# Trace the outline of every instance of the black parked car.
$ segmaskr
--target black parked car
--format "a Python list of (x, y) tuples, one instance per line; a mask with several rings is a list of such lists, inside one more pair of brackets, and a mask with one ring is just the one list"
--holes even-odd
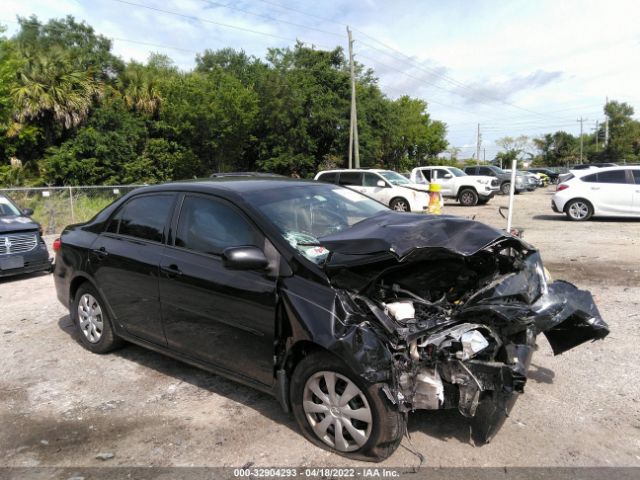
[(45, 243), (42, 238), (41, 226), (29, 217), (34, 212), (30, 209), (21, 210), (10, 198), (0, 194), (0, 277), (5, 277), (20, 274), (32, 273), (51, 269), (51, 260)]
[(533, 167), (535, 168), (530, 168), (525, 171), (527, 171), (533, 173), (541, 173), (547, 175), (549, 178), (551, 183), (555, 184), (558, 183), (559, 173), (548, 168), (542, 167)]
[(113, 203), (89, 222), (67, 227), (60, 238), (54, 277), (59, 300), (68, 306), (83, 346), (101, 354), (130, 341), (273, 394), (287, 412), (291, 410), (305, 436), (316, 444), (350, 457), (376, 461), (386, 458), (398, 447), (406, 426), (406, 413), (418, 409), (456, 408), (470, 419), (475, 438), (487, 442), (499, 428), (524, 386), (537, 334), (544, 332), (556, 354), (609, 333), (589, 293), (563, 281), (549, 282), (537, 251), (517, 238), (477, 222), (450, 216), (397, 213), (361, 194), (336, 185), (283, 179), (226, 177), (214, 180), (167, 184), (138, 189)]

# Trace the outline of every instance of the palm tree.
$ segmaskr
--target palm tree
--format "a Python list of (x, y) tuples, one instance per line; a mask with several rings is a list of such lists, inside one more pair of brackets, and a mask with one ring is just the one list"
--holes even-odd
[(126, 105), (130, 108), (149, 115), (154, 116), (159, 112), (162, 99), (156, 78), (148, 69), (141, 65), (136, 63), (131, 63), (119, 77), (118, 82), (119, 87)]
[(46, 129), (54, 126), (46, 124), (49, 120), (60, 123), (64, 129), (75, 128), (86, 119), (94, 99), (102, 95), (103, 89), (102, 83), (94, 77), (91, 71), (75, 71), (68, 57), (61, 50), (53, 50), (46, 55), (41, 53), (27, 56), (24, 68), (19, 72), (18, 81), (19, 85), (12, 89), (11, 93), (17, 109), (16, 119), (23, 124), (28, 120), (44, 119)]

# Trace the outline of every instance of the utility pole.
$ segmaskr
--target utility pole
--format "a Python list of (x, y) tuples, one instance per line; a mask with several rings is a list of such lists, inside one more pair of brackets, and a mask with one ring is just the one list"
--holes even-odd
[[(609, 118), (607, 114), (606, 118), (605, 127), (605, 139), (604, 144), (605, 148), (607, 148), (609, 140)], [(605, 114), (606, 112), (606, 108), (608, 105), (608, 96), (606, 97), (605, 106)]]
[(356, 90), (355, 79), (355, 75), (353, 55), (353, 46), (352, 33), (349, 27), (347, 26), (349, 53), (351, 84), (351, 103), (350, 126), (349, 155), (349, 169), (353, 168), (352, 158), (355, 157), (355, 168), (360, 168), (359, 147), (357, 120)]
[(477, 163), (479, 166), (480, 162), (480, 145), (481, 141), (480, 132), (480, 123), (478, 123), (477, 126), (476, 145), (476, 157)]
[(487, 163), (486, 162), (486, 148), (483, 148), (483, 162)]
[(576, 120), (580, 123), (580, 164), (584, 163), (583, 162), (583, 121), (588, 119), (583, 119), (583, 116)]

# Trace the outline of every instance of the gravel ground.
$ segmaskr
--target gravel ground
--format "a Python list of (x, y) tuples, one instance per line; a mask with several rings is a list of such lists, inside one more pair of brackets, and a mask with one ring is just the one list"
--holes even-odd
[[(0, 281), (0, 466), (241, 466), (253, 461), (253, 466), (363, 466), (317, 448), (303, 439), (291, 417), (283, 413), (274, 398), (135, 346), (104, 356), (91, 354), (76, 343), (67, 310), (57, 302), (51, 275), (41, 274)], [(517, 196), (514, 225), (525, 229), (525, 239), (540, 249), (553, 278), (564, 278), (592, 291), (612, 332), (606, 340), (581, 346), (555, 358), (544, 338), (540, 337), (526, 389), (507, 422), (491, 444), (480, 447), (471, 445), (467, 421), (455, 411), (418, 412), (410, 416), (409, 429), (413, 447), (424, 455), (426, 466), (640, 466), (640, 307), (640, 221), (597, 220), (586, 223), (572, 223), (550, 211), (551, 188)], [(468, 209), (447, 202), (443, 213), (473, 217), (502, 228), (506, 222), (497, 214), (497, 205), (506, 205), (508, 199), (498, 196), (487, 205)], [(405, 467), (419, 464), (406, 438), (398, 451), (381, 466)], [(113, 453), (113, 458), (102, 460), (95, 458), (99, 453)]]

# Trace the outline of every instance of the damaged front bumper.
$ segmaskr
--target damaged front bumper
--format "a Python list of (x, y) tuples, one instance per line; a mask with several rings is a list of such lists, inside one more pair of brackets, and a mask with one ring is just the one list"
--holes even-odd
[[(385, 395), (402, 412), (423, 409), (457, 408), (463, 416), (471, 418), (472, 433), (476, 442), (488, 442), (499, 429), (519, 395), (523, 393), (538, 333), (544, 334), (556, 356), (587, 341), (605, 338), (609, 331), (590, 293), (562, 280), (550, 283), (538, 252), (525, 242), (503, 234), (490, 240), (490, 230), (457, 221), (461, 231), (477, 230), (476, 248), (465, 245), (454, 250), (444, 246), (445, 236), (435, 228), (427, 233), (441, 242), (433, 248), (411, 248), (408, 240), (417, 233), (406, 225), (389, 224), (384, 227), (398, 227), (396, 243), (367, 224), (361, 228), (383, 247), (387, 243), (396, 257), (395, 263), (380, 253), (358, 251), (360, 247), (343, 238), (331, 239), (324, 244), (337, 256), (327, 264), (335, 283), (363, 313), (388, 349), (392, 360), (389, 378), (383, 388)], [(377, 262), (363, 263), (363, 253), (371, 253)], [(451, 223), (443, 223), (449, 230), (446, 234), (457, 234)], [(402, 235), (406, 235), (407, 241), (404, 245)]]

